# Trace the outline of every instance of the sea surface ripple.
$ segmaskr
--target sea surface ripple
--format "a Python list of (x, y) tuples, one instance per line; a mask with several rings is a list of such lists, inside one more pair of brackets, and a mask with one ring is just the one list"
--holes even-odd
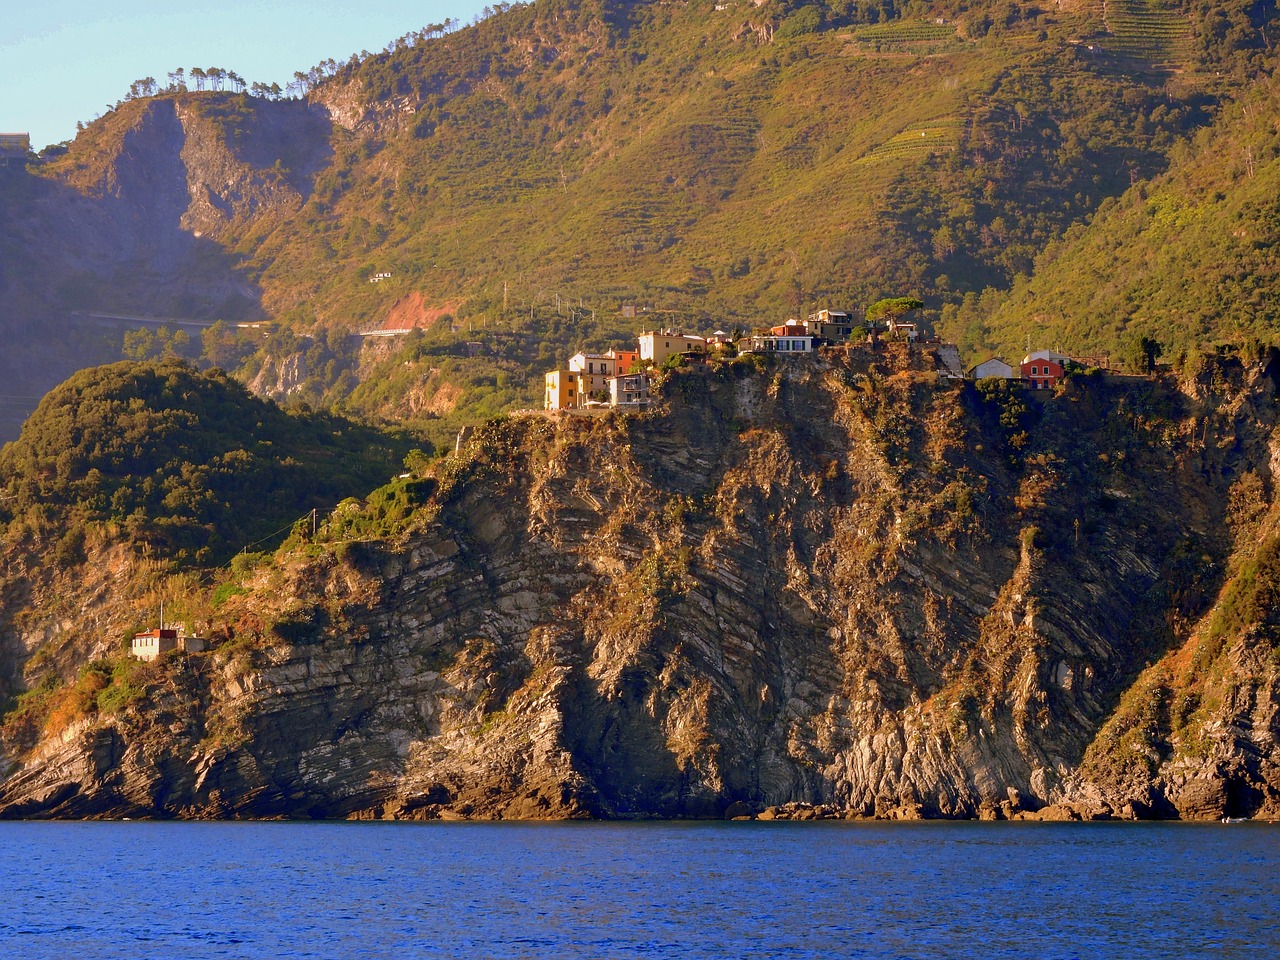
[(705, 823), (402, 824), (334, 823), (0, 823), (0, 956), (19, 958), (138, 958), (582, 958), (1280, 958), (1280, 829), (1251, 824)]

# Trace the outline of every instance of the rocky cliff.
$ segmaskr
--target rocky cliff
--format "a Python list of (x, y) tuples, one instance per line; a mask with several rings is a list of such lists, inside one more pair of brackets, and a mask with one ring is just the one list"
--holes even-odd
[(19, 170), (0, 171), (0, 205), (7, 222), (0, 244), (0, 329), (8, 343), (0, 364), (10, 395), (0, 414), (0, 438), (9, 439), (42, 394), (80, 368), (120, 358), (120, 327), (138, 325), (137, 321), (104, 321), (100, 315), (235, 321), (266, 317), (255, 271), (229, 250), (253, 223), (265, 237), (279, 219), (299, 210), (309, 195), (314, 173), (330, 159), (330, 122), (322, 110), (300, 102), (273, 102), (216, 95), (191, 95), (131, 102), (95, 125), (93, 139), (46, 165), (38, 176)]
[(399, 480), (362, 503), (346, 502), (314, 538), (296, 539), (269, 563), (241, 567), (202, 615), (216, 641), (211, 652), (131, 669), (131, 697), (120, 697), (122, 667), (77, 703), (66, 689), (89, 690), (81, 664), (117, 649), (143, 595), (127, 549), (105, 545), (97, 575), (77, 578), (43, 567), (6, 582), (3, 648), (14, 675), (52, 689), (53, 708), (5, 723), (7, 759), (0, 808), (7, 816), (93, 816), (487, 818), (784, 815), (1049, 817), (1275, 815), (1277, 803), (1275, 615), (1264, 586), (1278, 525), (1271, 480), (1280, 463), (1274, 362), (1215, 358), (1185, 383), (1097, 375), (1076, 377), (1047, 399), (940, 378), (931, 354), (895, 349), (761, 369), (742, 363), (681, 372), (663, 384), (664, 412), (604, 419), (531, 417), (492, 423), (427, 477)]

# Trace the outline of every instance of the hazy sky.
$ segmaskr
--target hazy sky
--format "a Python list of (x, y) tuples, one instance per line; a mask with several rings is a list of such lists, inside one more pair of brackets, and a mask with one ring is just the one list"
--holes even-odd
[(30, 132), (34, 149), (74, 137), (77, 120), (88, 122), (125, 96), (132, 81), (151, 76), (164, 85), (171, 70), (213, 66), (237, 72), (247, 82), (287, 84), (295, 71), (304, 71), (329, 57), (341, 61), (362, 50), (379, 51), (397, 37), (449, 17), (468, 23), (485, 5), (485, 0), (319, 0), (310, 3), (228, 0), (10, 0), (0, 18), (0, 132)]

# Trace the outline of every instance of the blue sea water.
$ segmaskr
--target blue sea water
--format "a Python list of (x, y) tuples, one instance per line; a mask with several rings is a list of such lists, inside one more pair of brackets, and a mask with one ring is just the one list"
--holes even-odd
[(47, 958), (477, 958), (1280, 958), (1280, 829), (1251, 824), (721, 823), (396, 824), (294, 823), (31, 823), (0, 823), (0, 958)]

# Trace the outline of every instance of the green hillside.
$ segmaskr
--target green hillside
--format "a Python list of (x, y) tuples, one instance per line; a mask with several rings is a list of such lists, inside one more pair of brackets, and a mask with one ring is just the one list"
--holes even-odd
[[(357, 134), (293, 223), (258, 248), (264, 287), (322, 299), (326, 316), (377, 320), (393, 290), (423, 289), (465, 314), (500, 312), (503, 282), (528, 306), (555, 289), (608, 309), (626, 300), (653, 300), (687, 315), (753, 320), (822, 302), (867, 303), (889, 289), (937, 295), (1012, 280), (1047, 240), (1128, 183), (1127, 172), (1154, 173), (1177, 138), (1203, 120), (1195, 104), (1169, 101), (1165, 89), (1096, 69), (1069, 40), (1090, 30), (1089, 17), (1009, 16), (978, 37), (962, 38), (955, 27), (911, 20), (841, 28), (833, 8), (765, 5), (757, 18), (777, 25), (770, 44), (745, 33), (737, 7), (632, 5), (572, 6), (573, 20), (549, 3), (510, 11), (465, 31), (365, 62), (340, 73), (319, 96), (355, 89), (371, 102), (379, 137)], [(397, 279), (389, 287), (362, 285), (361, 269), (389, 269)], [(416, 110), (408, 121), (379, 115), (389, 101)], [(808, 32), (786, 27), (815, 9), (822, 15)], [(1124, 117), (1148, 116), (1141, 141)]]
[(1274, 341), (1280, 331), (1280, 259), (1280, 153), (1275, 136), (1275, 80), (1269, 79), (1253, 94), (1231, 108), (1213, 131), (1206, 131), (1178, 153), (1172, 170), (1104, 205), (1088, 227), (1078, 227), (1042, 255), (1032, 280), (1018, 285), (991, 319), (984, 336), (992, 343), (1008, 349), (1021, 344), (1028, 333), (1050, 332), (1064, 349), (1122, 351), (1135, 337), (1150, 336), (1164, 344), (1166, 360), (1220, 344), (1259, 340)]
[[(371, 418), (411, 423), (440, 439), (462, 420), (536, 401), (538, 373), (581, 346), (617, 343), (654, 319), (620, 320), (624, 304), (660, 309), (663, 321), (710, 327), (757, 324), (825, 305), (858, 309), (886, 295), (914, 295), (969, 350), (1011, 342), (988, 308), (1114, 199), (1164, 173), (1198, 132), (1236, 124), (1231, 102), (1268, 76), (1273, 62), (1265, 26), (1276, 10), (1256, 3), (1080, 2), (1051, 9), (1007, 4), (640, 2), (545, 0), (498, 9), (465, 30), (430, 29), (328, 71), (303, 100), (281, 100), (221, 92), (172, 91), (119, 105), (21, 186), (0, 184), (0, 200), (20, 229), (6, 240), (16, 251), (44, 250), (26, 272), (0, 266), (8, 294), (0, 325), (37, 339), (76, 310), (278, 323), (293, 339), (245, 333), (203, 356), (263, 390)], [(350, 330), (436, 326), (399, 361), (342, 340)], [(477, 330), (500, 365), (465, 362)], [(308, 369), (287, 384), (275, 368), (305, 353)]]
[(202, 375), (179, 361), (124, 363), (82, 371), (48, 395), (24, 427), (21, 437), (0, 449), (0, 527), (5, 544), (59, 540), (58, 559), (66, 564), (82, 561), (86, 525), (112, 525), (140, 546), (154, 546), (162, 555), (203, 563), (225, 560), (231, 553), (275, 533), (312, 508), (330, 508), (344, 497), (363, 494), (397, 470), (406, 450), (403, 443), (334, 417), (287, 414), (275, 404), (253, 397), (219, 370)]

